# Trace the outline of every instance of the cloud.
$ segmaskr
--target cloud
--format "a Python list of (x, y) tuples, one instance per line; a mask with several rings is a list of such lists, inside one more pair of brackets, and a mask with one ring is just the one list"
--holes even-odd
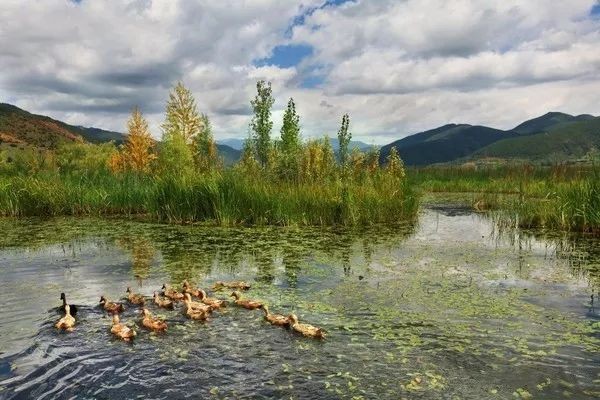
[[(293, 96), (301, 114), (304, 136), (335, 135), (341, 114), (350, 112), (354, 136), (367, 142), (386, 143), (401, 136), (449, 122), (485, 123), (502, 129), (551, 110), (598, 114), (600, 99), (600, 21), (592, 11), (595, 0), (575, 0), (548, 5), (545, 0), (421, 0), (335, 1), (313, 0), (294, 1), (258, 0), (248, 2), (196, 0), (84, 0), (78, 3), (61, 0), (5, 0), (0, 3), (0, 41), (4, 44), (0, 57), (0, 100), (77, 124), (123, 130), (130, 109), (138, 104), (148, 117), (155, 136), (160, 137), (159, 127), (170, 87), (179, 79), (193, 90), (200, 109), (212, 118), (217, 137), (245, 137), (251, 111), (249, 105), (258, 79), (271, 80), (276, 98), (274, 117), (280, 118), (288, 98)], [(274, 133), (279, 131), (280, 121), (275, 121)]]

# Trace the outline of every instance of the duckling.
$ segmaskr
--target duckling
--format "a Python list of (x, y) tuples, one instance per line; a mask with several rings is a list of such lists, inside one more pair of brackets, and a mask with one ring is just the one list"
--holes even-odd
[(162, 320), (151, 315), (147, 308), (143, 308), (141, 311), (142, 319), (142, 325), (148, 329), (155, 331), (167, 331), (167, 323)]
[(188, 293), (188, 296), (184, 298), (183, 303), (184, 301), (184, 313), (188, 318), (196, 320), (204, 320), (208, 319), (208, 312), (192, 307), (190, 298)]
[(298, 317), (294, 314), (290, 314), (288, 317), (290, 324), (291, 328), (304, 336), (309, 337), (321, 339), (325, 339), (325, 332), (320, 328), (307, 324), (303, 324), (298, 322)]
[(111, 333), (112, 333), (119, 338), (125, 341), (131, 341), (136, 335), (136, 331), (129, 327), (124, 324), (120, 323), (119, 315), (114, 313), (112, 321)]
[(240, 295), (239, 292), (235, 291), (233, 292), (232, 292), (230, 296), (235, 298), (235, 304), (236, 304), (244, 308), (251, 310), (257, 309), (263, 306), (263, 304), (257, 301), (249, 300), (244, 300), (240, 299)]
[(213, 311), (213, 307), (204, 304), (199, 302), (193, 301), (192, 300), (190, 293), (185, 292), (184, 296), (184, 300), (186, 307), (186, 308), (190, 308), (196, 310), (207, 313), (209, 313)]
[(174, 306), (173, 301), (163, 297), (163, 298), (160, 297), (157, 292), (154, 292), (153, 296), (154, 300), (154, 303), (158, 305), (160, 307), (168, 309), (174, 309)]
[(213, 287), (213, 290), (217, 291), (226, 288), (230, 289), (247, 290), (251, 288), (251, 285), (243, 281), (229, 281), (231, 282), (216, 281)]
[[(60, 300), (62, 300), (63, 304), (59, 309), (61, 312), (65, 312), (65, 307), (67, 304), (65, 293), (63, 291), (60, 296)], [(70, 311), (72, 316), (76, 315), (78, 310), (77, 306), (75, 305), (70, 305)]]
[(127, 292), (127, 298), (129, 302), (133, 304), (138, 305), (144, 306), (145, 302), (143, 295), (133, 293), (130, 287), (127, 287), (126, 294)]
[(184, 297), (183, 293), (178, 292), (170, 287), (169, 288), (167, 284), (163, 284), (162, 288), (164, 292), (163, 294), (167, 297), (174, 301), (181, 301), (185, 298)]
[(71, 315), (70, 306), (71, 305), (65, 304), (64, 306), (65, 314), (55, 325), (56, 328), (70, 332), (74, 331), (74, 326), (76, 321), (74, 317)]
[(107, 312), (114, 314), (117, 314), (124, 311), (125, 308), (124, 308), (123, 304), (119, 303), (111, 302), (106, 299), (103, 295), (100, 298), (100, 306), (104, 308)]
[(214, 309), (217, 309), (223, 307), (227, 305), (227, 301), (215, 298), (208, 297), (206, 293), (203, 289), (200, 289), (195, 292), (197, 292), (196, 296), (205, 304), (208, 305)]
[(277, 314), (272, 314), (270, 313), (267, 305), (263, 305), (260, 307), (264, 310), (265, 315), (264, 319), (270, 323), (274, 325), (287, 327), (288, 325), (289, 327), (290, 322), (289, 318), (283, 315)]

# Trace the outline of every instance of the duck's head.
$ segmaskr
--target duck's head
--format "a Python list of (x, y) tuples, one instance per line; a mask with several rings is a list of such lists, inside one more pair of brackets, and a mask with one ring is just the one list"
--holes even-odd
[(114, 314), (112, 318), (113, 325), (114, 324), (119, 324), (120, 322), (120, 320), (118, 314)]
[(168, 284), (164, 283), (161, 289), (163, 290), (167, 290), (167, 285)]
[(66, 302), (66, 297), (64, 292), (63, 291), (60, 295), (60, 300), (65, 300)]
[(294, 314), (290, 314), (288, 317), (289, 321), (293, 324), (299, 323), (298, 322), (298, 317)]
[(150, 315), (148, 310), (147, 308), (143, 308), (141, 311), (141, 315), (144, 317), (146, 317)]
[(131, 293), (131, 288), (128, 286), (126, 290), (126, 293)]
[(107, 301), (104, 295), (101, 295), (100, 298), (100, 304), (106, 303)]
[(230, 294), (230, 297), (234, 297), (237, 300), (239, 300), (240, 296), (239, 292), (235, 291)]

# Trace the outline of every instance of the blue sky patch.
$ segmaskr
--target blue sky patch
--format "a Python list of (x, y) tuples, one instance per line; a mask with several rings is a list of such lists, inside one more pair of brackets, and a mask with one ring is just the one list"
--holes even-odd
[(590, 15), (594, 17), (600, 17), (600, 2), (598, 2), (593, 6), (592, 7), (590, 11)]
[(306, 57), (310, 56), (313, 52), (313, 48), (308, 45), (279, 45), (274, 48), (270, 57), (255, 61), (254, 64), (257, 66), (274, 65), (281, 68), (289, 68), (297, 65)]

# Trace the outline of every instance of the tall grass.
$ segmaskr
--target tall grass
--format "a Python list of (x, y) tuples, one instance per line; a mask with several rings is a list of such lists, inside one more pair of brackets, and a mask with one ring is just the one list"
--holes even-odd
[(360, 225), (413, 219), (418, 211), (418, 196), (404, 180), (392, 185), (382, 180), (358, 183), (335, 181), (328, 183), (300, 183), (278, 182), (249, 177), (234, 170), (226, 170), (218, 173), (182, 176), (148, 177), (102, 173), (91, 175), (44, 173), (26, 176), (0, 176), (0, 215), (7, 216), (110, 215), (140, 215), (161, 221), (182, 223), (200, 221), (207, 221), (221, 225), (251, 224), (302, 225)]
[(501, 223), (530, 228), (546, 228), (586, 232), (600, 235), (600, 169), (593, 164), (541, 166), (536, 166), (529, 164), (511, 164), (513, 165), (481, 166), (470, 165), (433, 167), (409, 170), (408, 174), (410, 183), (428, 192), (449, 192), (466, 194), (472, 201), (475, 208), (481, 210), (497, 210), (496, 215)]

